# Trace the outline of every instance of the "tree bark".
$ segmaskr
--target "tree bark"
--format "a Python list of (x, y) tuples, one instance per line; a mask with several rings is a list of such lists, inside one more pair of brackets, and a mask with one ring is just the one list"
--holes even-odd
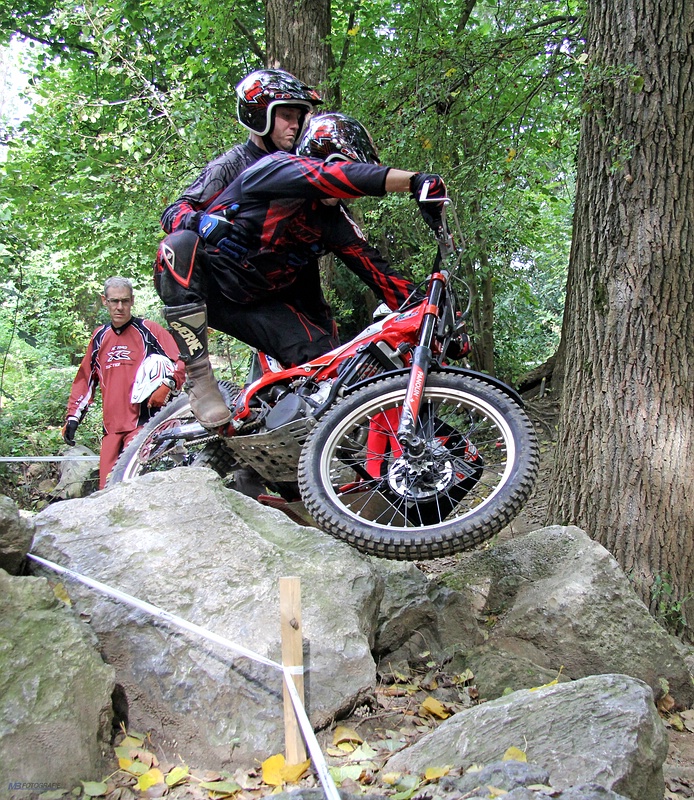
[(563, 330), (563, 387), (555, 471), (549, 507), (549, 521), (577, 524), (612, 552), (645, 601), (653, 606), (652, 588), (656, 577), (671, 576), (675, 600), (681, 600), (694, 589), (694, 204), (694, 4), (689, 0), (588, 0), (587, 71), (568, 291)]
[(312, 86), (317, 86), (332, 109), (339, 100), (339, 86), (331, 86), (329, 80), (330, 73), (336, 65), (329, 39), (331, 31), (331, 0), (266, 0), (266, 66), (270, 68), (280, 68), (288, 71)]

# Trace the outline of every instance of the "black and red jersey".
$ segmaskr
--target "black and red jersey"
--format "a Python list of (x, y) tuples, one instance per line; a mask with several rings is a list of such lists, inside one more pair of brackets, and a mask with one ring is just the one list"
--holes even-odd
[(248, 168), (207, 207), (206, 213), (218, 212), (235, 204), (239, 206), (234, 222), (244, 228), (250, 247), (244, 263), (240, 266), (214, 248), (207, 248), (211, 266), (222, 292), (230, 300), (244, 304), (258, 301), (293, 284), (306, 260), (328, 252), (334, 253), (392, 309), (399, 307), (414, 290), (414, 286), (391, 267), (376, 249), (371, 247), (343, 203), (328, 205), (320, 201), (335, 198), (339, 200), (385, 194), (385, 179), (389, 168), (378, 165), (341, 161), (330, 162), (279, 152), (265, 157)]
[(246, 143), (237, 145), (208, 163), (198, 178), (185, 189), (179, 198), (165, 209), (161, 217), (162, 227), (167, 234), (182, 229), (191, 229), (197, 233), (201, 211), (214, 201), (227, 186), (245, 169), (268, 154), (249, 139)]

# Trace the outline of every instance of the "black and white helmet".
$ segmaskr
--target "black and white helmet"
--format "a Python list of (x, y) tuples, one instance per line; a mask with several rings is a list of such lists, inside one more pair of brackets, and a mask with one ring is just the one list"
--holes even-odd
[(380, 163), (377, 149), (367, 129), (357, 120), (344, 114), (334, 112), (316, 115), (309, 122), (303, 135), (300, 140), (296, 151), (298, 155), (320, 158), (326, 161), (338, 159), (378, 164)]
[(303, 108), (301, 121), (302, 125), (306, 114), (315, 106), (323, 102), (320, 95), (313, 89), (288, 72), (277, 69), (261, 69), (250, 73), (236, 86), (237, 104), (237, 117), (240, 123), (250, 131), (262, 136), (271, 133), (274, 121), (273, 109), (279, 105)]

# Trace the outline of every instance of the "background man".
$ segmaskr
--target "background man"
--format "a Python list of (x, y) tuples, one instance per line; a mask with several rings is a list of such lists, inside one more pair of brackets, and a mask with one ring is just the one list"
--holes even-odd
[[(178, 347), (170, 333), (156, 322), (131, 316), (134, 297), (131, 281), (121, 277), (110, 277), (105, 282), (102, 303), (108, 310), (110, 323), (99, 326), (93, 333), (88, 347), (72, 385), (65, 424), (62, 430), (64, 441), (71, 446), (75, 444), (76, 429), (93, 401), (97, 387), (101, 386), (104, 433), (100, 454), (100, 474), (99, 489), (104, 488), (108, 476), (120, 453), (152, 415), (168, 401), (172, 391), (179, 391), (185, 379), (185, 368), (178, 355)], [(155, 384), (161, 376), (161, 381), (148, 398), (136, 403), (131, 402), (131, 394), (139, 369), (147, 357), (152, 355), (165, 356), (173, 362), (170, 374), (154, 369)]]

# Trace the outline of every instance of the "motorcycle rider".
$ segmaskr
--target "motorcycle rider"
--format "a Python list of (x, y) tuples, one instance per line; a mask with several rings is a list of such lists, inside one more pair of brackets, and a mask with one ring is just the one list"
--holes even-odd
[[(251, 165), (209, 205), (199, 224), (204, 245), (188, 269), (185, 282), (167, 266), (158, 264), (154, 282), (165, 305), (165, 316), (188, 364), (206, 347), (203, 340), (208, 312), (211, 325), (254, 346), (286, 365), (305, 363), (338, 345), (335, 323), (329, 311), (316, 321), (297, 309), (305, 260), (328, 251), (334, 253), (394, 311), (416, 292), (414, 285), (390, 267), (380, 253), (368, 243), (344, 205), (342, 199), (409, 191), (416, 198), (426, 184), (430, 198), (444, 200), (447, 191), (440, 176), (393, 169), (380, 165), (377, 150), (367, 130), (358, 121), (341, 113), (329, 113), (312, 117), (297, 147), (297, 155), (279, 151)], [(231, 416), (215, 383), (218, 402), (210, 395), (201, 409), (191, 396), (191, 407), (198, 420), (208, 427), (222, 426)], [(242, 240), (249, 248), (241, 263), (229, 258), (220, 245), (224, 240)], [(422, 204), (422, 212), (434, 226), (437, 208)], [(214, 422), (204, 415), (214, 406)]]
[[(323, 101), (318, 93), (293, 75), (281, 69), (261, 69), (249, 73), (236, 87), (237, 119), (249, 132), (248, 141), (232, 148), (209, 163), (200, 175), (162, 214), (161, 223), (167, 235), (159, 245), (155, 271), (167, 270), (184, 287), (190, 278), (188, 271), (196, 260), (200, 244), (198, 234), (199, 222), (204, 210), (244, 169), (270, 153), (292, 150), (302, 130), (305, 118)], [(201, 422), (213, 428), (229, 419), (208, 359), (205, 323), (201, 328), (200, 349), (191, 354), (186, 346), (181, 350), (187, 363), (188, 393)], [(309, 313), (319, 313), (327, 305), (322, 294), (316, 257), (305, 264), (303, 280)], [(232, 239), (218, 241), (218, 247), (230, 261), (239, 261), (246, 249)], [(203, 306), (194, 316), (196, 320), (206, 313)]]

